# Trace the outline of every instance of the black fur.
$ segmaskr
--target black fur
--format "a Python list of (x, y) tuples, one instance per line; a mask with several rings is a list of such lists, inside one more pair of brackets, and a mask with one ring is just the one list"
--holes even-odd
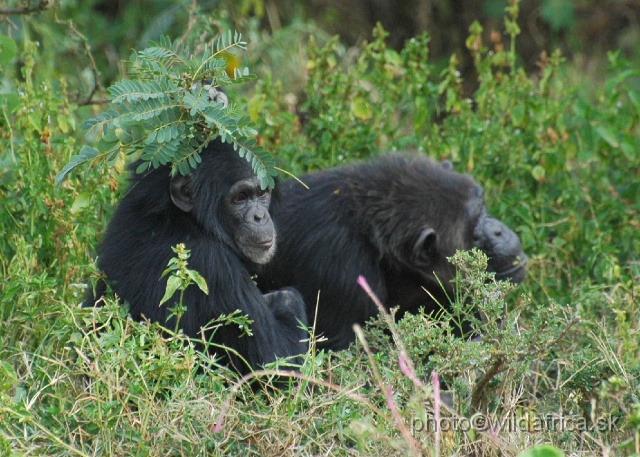
[[(167, 279), (160, 276), (174, 254), (171, 247), (183, 242), (190, 251), (189, 268), (198, 271), (206, 280), (210, 292), (207, 296), (193, 284), (185, 291), (184, 300), (187, 310), (180, 320), (180, 328), (190, 337), (201, 338), (201, 328), (215, 318), (239, 310), (251, 319), (253, 336), (240, 338), (237, 326), (223, 326), (216, 331), (213, 342), (233, 349), (248, 362), (248, 366), (232, 353), (224, 355), (221, 349), (212, 347), (210, 351), (219, 353), (241, 373), (259, 367), (280, 357), (295, 356), (305, 352), (307, 334), (299, 325), (308, 325), (301, 295), (292, 288), (263, 295), (250, 278), (269, 257), (269, 236), (275, 244), (275, 235), (268, 212), (273, 194), (260, 192), (254, 175), (247, 161), (239, 157), (230, 145), (214, 140), (202, 154), (202, 163), (187, 177), (170, 178), (170, 168), (166, 166), (132, 177), (130, 188), (118, 206), (99, 250), (98, 265), (119, 297), (129, 303), (131, 315), (137, 319), (147, 318), (174, 329), (175, 318), (170, 318), (168, 309), (177, 300), (178, 294), (162, 306), (158, 305), (164, 293)], [(229, 190), (244, 179), (248, 191), (234, 204)], [(96, 296), (104, 292), (104, 284), (100, 284)], [(256, 233), (257, 240), (249, 239)]]
[(290, 284), (303, 294), (309, 317), (316, 315), (316, 333), (328, 339), (319, 346), (334, 349), (344, 349), (353, 339), (352, 324), (362, 324), (377, 313), (376, 307), (356, 283), (357, 275), (363, 275), (380, 298), (389, 307), (399, 306), (402, 312), (416, 312), (420, 306), (431, 312), (438, 308), (422, 287), (430, 291), (441, 304), (448, 304), (441, 283), (451, 293), (450, 281), (455, 275), (454, 267), (445, 259), (460, 249), (481, 248), (490, 256), (489, 267), (499, 277), (518, 282), (524, 279), (526, 259), (518, 238), (509, 228), (487, 214), (481, 189), (470, 176), (453, 172), (451, 168), (420, 156), (390, 155), (368, 163), (344, 167), (299, 177), (309, 188), (292, 179), (282, 184), (283, 206), (273, 214), (281, 237), (278, 251), (257, 282), (264, 291)]

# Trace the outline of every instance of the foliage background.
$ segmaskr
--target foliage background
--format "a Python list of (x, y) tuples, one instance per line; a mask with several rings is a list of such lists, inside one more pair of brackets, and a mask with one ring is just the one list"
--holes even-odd
[[(413, 12), (406, 1), (389, 11), (390, 2), (356, 1), (346, 17), (340, 2), (305, 2), (290, 10), (280, 1), (0, 2), (0, 234), (0, 271), (0, 455), (469, 455), (511, 455), (548, 442), (545, 454), (640, 455), (639, 242), (640, 238), (640, 72), (636, 21), (640, 8), (634, 1), (524, 1), (519, 4), (496, 1), (465, 2), (432, 0)], [(223, 368), (197, 369), (212, 362), (177, 337), (167, 339), (153, 326), (132, 323), (115, 304), (99, 311), (78, 308), (87, 278), (94, 277), (93, 252), (124, 187), (124, 161), (75, 173), (61, 186), (55, 185), (55, 175), (83, 145), (98, 141), (77, 128), (83, 121), (107, 109), (105, 88), (123, 75), (122, 61), (149, 39), (212, 36), (229, 29), (238, 29), (249, 39), (249, 52), (228, 58), (230, 65), (247, 65), (260, 76), (255, 84), (233, 87), (229, 97), (245, 105), (259, 132), (258, 140), (288, 172), (301, 173), (396, 150), (411, 150), (452, 161), (458, 171), (471, 173), (484, 188), (489, 209), (518, 233), (531, 259), (527, 283), (512, 291), (481, 276), (482, 258), (462, 259), (456, 313), (465, 315), (465, 295), (486, 314), (483, 343), (471, 344), (453, 337), (444, 317), (437, 322), (418, 315), (400, 322), (396, 330), (405, 345), (396, 346), (380, 332), (389, 325), (381, 321), (368, 328), (364, 339), (377, 350), (367, 355), (361, 342), (335, 355), (310, 352), (299, 380), (283, 391), (250, 389)], [(494, 421), (509, 418), (525, 419), (528, 429), (477, 431), (420, 429), (439, 410), (449, 418), (468, 418), (479, 412)], [(616, 426), (579, 429), (534, 427), (533, 422), (558, 413), (593, 424), (603, 419)], [(430, 376), (433, 369), (453, 392), (455, 411), (446, 410)], [(381, 15), (387, 29), (373, 25)]]

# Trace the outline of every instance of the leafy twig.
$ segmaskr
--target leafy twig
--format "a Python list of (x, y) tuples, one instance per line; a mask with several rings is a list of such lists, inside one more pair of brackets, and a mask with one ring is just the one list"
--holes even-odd
[[(228, 64), (222, 54), (233, 48), (246, 49), (246, 43), (239, 32), (228, 32), (203, 50), (201, 55), (194, 55), (188, 46), (165, 37), (131, 56), (129, 77), (113, 84), (108, 90), (113, 105), (111, 109), (84, 123), (83, 128), (102, 134), (94, 147), (85, 146), (58, 174), (56, 179), (59, 184), (73, 169), (87, 162), (94, 163), (105, 161), (112, 166), (123, 156), (138, 155), (141, 162), (136, 171), (140, 173), (169, 164), (172, 174), (188, 174), (201, 162), (200, 153), (213, 140), (218, 137), (224, 142), (233, 143), (238, 154), (249, 162), (263, 189), (274, 185), (275, 165), (269, 153), (256, 143), (254, 137), (256, 132), (246, 111), (228, 102), (227, 97), (217, 89), (221, 85), (236, 84), (254, 78), (246, 68), (242, 71), (234, 69), (234, 79), (226, 74)], [(96, 84), (84, 103), (89, 103), (93, 95), (99, 88)], [(86, 52), (90, 57), (90, 50), (82, 35), (78, 34), (83, 40)], [(97, 72), (93, 73), (97, 81)]]

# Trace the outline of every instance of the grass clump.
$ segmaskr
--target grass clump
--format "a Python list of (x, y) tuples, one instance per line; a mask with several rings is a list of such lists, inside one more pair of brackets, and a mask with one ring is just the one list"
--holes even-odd
[[(308, 46), (307, 80), (293, 96), (263, 69), (254, 92), (246, 101), (238, 91), (231, 96), (246, 105), (263, 148), (277, 152), (276, 159), (287, 169), (297, 172), (322, 168), (396, 149), (414, 149), (437, 159), (449, 158), (459, 171), (471, 172), (484, 189), (490, 210), (518, 233), (530, 258), (528, 280), (516, 290), (484, 273), (484, 257), (476, 253), (456, 254), (459, 275), (449, 311), (434, 316), (412, 315), (392, 325), (383, 317), (366, 328), (348, 350), (333, 354), (311, 350), (299, 375), (273, 389), (274, 369), (256, 373), (252, 382), (245, 382), (177, 334), (163, 332), (157, 324), (133, 322), (111, 297), (102, 309), (80, 309), (85, 279), (93, 274), (92, 253), (119, 195), (122, 162), (108, 168), (97, 167), (83, 176), (73, 173), (58, 187), (55, 178), (86, 140), (77, 128), (84, 120), (99, 114), (71, 103), (65, 78), (40, 80), (35, 69), (40, 56), (36, 44), (27, 44), (0, 63), (4, 69), (20, 58), (23, 80), (4, 80), (0, 106), (0, 233), (4, 234), (0, 251), (0, 455), (445, 455), (519, 455), (559, 455), (559, 451), (592, 455), (640, 455), (640, 366), (639, 329), (640, 175), (640, 71), (615, 52), (609, 55), (610, 69), (602, 85), (589, 87), (567, 80), (567, 66), (558, 53), (540, 56), (539, 73), (528, 76), (518, 65), (512, 42), (517, 33), (517, 1), (507, 13), (506, 39), (497, 36), (488, 44), (478, 24), (473, 26), (467, 44), (474, 57), (479, 86), (470, 100), (463, 96), (455, 56), (444, 66), (429, 61), (428, 36), (416, 37), (400, 53), (387, 48), (382, 28), (356, 52), (346, 52), (336, 40)], [(457, 321), (470, 322), (470, 333), (461, 338), (455, 330)], [(482, 334), (480, 342), (467, 339)]]

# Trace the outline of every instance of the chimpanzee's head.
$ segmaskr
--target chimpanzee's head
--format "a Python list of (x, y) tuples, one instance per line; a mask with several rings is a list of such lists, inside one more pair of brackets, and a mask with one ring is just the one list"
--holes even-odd
[(264, 264), (272, 260), (276, 247), (276, 231), (269, 212), (273, 192), (272, 188), (262, 189), (249, 163), (238, 155), (231, 145), (218, 140), (211, 142), (202, 155), (202, 163), (187, 176), (177, 175), (171, 179), (170, 190), (172, 203), (182, 211), (193, 215), (194, 220), (210, 235), (226, 242), (243, 257), (256, 264)]

